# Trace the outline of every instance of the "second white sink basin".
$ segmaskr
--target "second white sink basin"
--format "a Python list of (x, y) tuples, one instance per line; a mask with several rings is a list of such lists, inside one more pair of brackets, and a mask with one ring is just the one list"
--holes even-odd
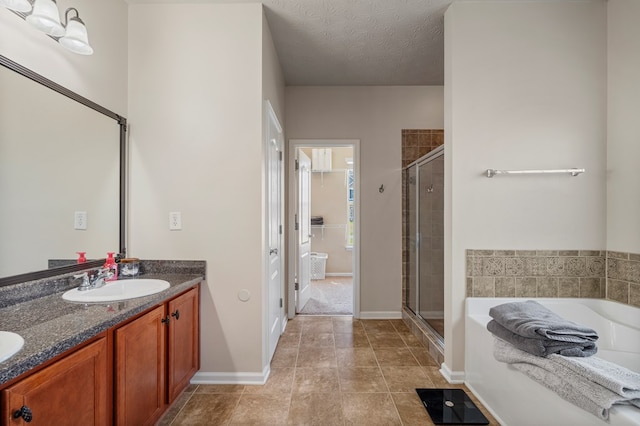
[(157, 279), (143, 279), (126, 279), (108, 282), (102, 287), (95, 289), (80, 291), (76, 288), (68, 291), (63, 294), (62, 298), (69, 301), (90, 303), (93, 302), (104, 302), (125, 300), (154, 294), (171, 287), (168, 281)]
[(4, 331), (0, 331), (0, 362), (4, 361), (8, 359), (19, 351), (23, 347), (24, 343), (24, 339), (19, 335), (15, 333), (11, 332)]

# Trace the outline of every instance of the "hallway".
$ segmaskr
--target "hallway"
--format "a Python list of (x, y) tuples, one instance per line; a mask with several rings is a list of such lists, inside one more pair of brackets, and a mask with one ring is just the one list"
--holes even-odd
[[(286, 332), (282, 335), (271, 365), (271, 375), (265, 385), (191, 385), (159, 423), (161, 425), (231, 425), (240, 424), (263, 425), (433, 425), (415, 392), (416, 387), (465, 387), (449, 385), (439, 372), (439, 368), (427, 351), (401, 320), (358, 320), (347, 317), (298, 316), (287, 324)], [(492, 425), (498, 424), (483, 408)], [(468, 392), (478, 406), (478, 401)]]

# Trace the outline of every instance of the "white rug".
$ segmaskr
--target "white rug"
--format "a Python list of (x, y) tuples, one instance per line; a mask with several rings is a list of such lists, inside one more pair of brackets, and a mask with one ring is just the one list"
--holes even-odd
[(300, 312), (300, 314), (322, 315), (353, 315), (353, 286), (351, 277), (328, 277), (323, 280), (311, 280), (311, 296), (309, 300)]

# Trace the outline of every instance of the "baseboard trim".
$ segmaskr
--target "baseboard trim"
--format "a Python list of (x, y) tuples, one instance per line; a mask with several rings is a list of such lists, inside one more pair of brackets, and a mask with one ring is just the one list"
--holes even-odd
[(190, 384), (226, 384), (249, 385), (263, 385), (265, 384), (270, 373), (270, 367), (268, 364), (262, 373), (256, 372), (235, 372), (231, 373), (227, 372), (197, 372), (191, 380)]
[(359, 315), (359, 319), (402, 319), (402, 315), (401, 311), (361, 311)]
[(328, 277), (353, 277), (353, 273), (325, 273), (325, 276)]
[(463, 371), (451, 371), (449, 367), (443, 362), (439, 371), (448, 382), (452, 384), (464, 384), (465, 375)]

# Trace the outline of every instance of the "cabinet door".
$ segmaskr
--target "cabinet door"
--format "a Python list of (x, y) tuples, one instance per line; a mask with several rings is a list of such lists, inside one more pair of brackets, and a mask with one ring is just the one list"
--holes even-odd
[(13, 418), (14, 413), (24, 407), (28, 407), (32, 414), (32, 419), (29, 425), (109, 425), (108, 404), (107, 344), (105, 338), (101, 338), (22, 380), (6, 389), (2, 393), (3, 406), (1, 423), (5, 425), (27, 425), (23, 418)]
[(194, 288), (189, 291), (177, 297), (169, 302), (168, 307), (171, 318), (168, 329), (168, 402), (171, 403), (189, 383), (191, 379), (199, 368), (199, 288)]
[(164, 304), (133, 321), (115, 330), (115, 358), (114, 362), (115, 376), (116, 425), (133, 425), (137, 426), (151, 424), (157, 420), (164, 410), (165, 362), (165, 326), (162, 322), (165, 316)]

